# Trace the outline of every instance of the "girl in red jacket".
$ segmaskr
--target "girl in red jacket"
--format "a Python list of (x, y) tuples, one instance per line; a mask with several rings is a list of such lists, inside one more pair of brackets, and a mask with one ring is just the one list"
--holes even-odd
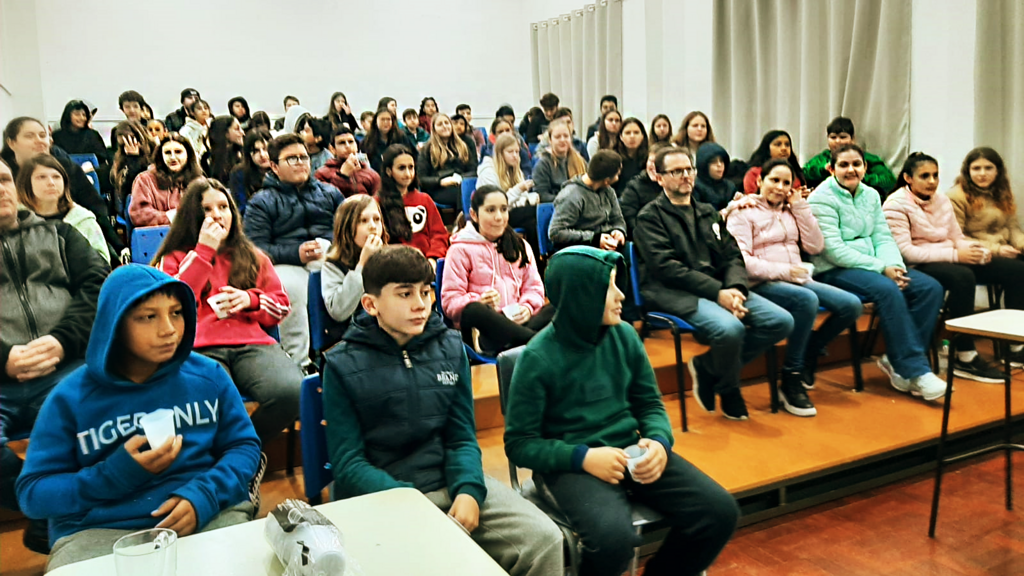
[(158, 268), (188, 284), (196, 295), (197, 323), (194, 347), (196, 351), (222, 363), (242, 395), (258, 402), (260, 407), (252, 414), (253, 424), (263, 446), (294, 422), (298, 414), (299, 392), (302, 374), (281, 346), (266, 330), (276, 327), (290, 311), (289, 300), (267, 255), (256, 248), (244, 234), (237, 208), (230, 192), (217, 180), (200, 178), (190, 184), (182, 198), (179, 213), (154, 259)]
[(378, 194), (378, 201), (382, 209), (385, 226), (392, 244), (400, 243), (412, 246), (420, 250), (436, 268), (437, 259), (444, 257), (448, 249), (448, 232), (432, 199), (427, 194), (420, 192), (416, 172), (416, 161), (412, 150), (404, 144), (395, 144), (388, 147), (383, 154), (380, 190)]

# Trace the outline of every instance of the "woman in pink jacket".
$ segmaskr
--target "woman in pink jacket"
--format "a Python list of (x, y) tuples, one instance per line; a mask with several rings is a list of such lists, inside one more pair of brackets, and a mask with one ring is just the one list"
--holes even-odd
[(473, 344), (472, 329), (479, 329), (480, 342), (477, 348), (491, 353), (525, 344), (540, 330), (550, 322), (554, 314), (553, 306), (545, 305), (544, 289), (531, 248), (508, 224), (508, 201), (504, 192), (496, 186), (487, 185), (477, 189), (471, 197), (470, 223), (453, 237), (447, 254), (442, 286), (441, 304), (445, 314), (461, 329), (465, 342)]
[[(860, 298), (848, 292), (812, 279), (813, 265), (801, 261), (801, 250), (810, 254), (818, 254), (824, 249), (824, 239), (818, 224), (800, 190), (792, 186), (795, 180), (792, 167), (786, 159), (772, 159), (763, 165), (757, 183), (760, 193), (753, 206), (731, 212), (726, 227), (735, 238), (743, 254), (753, 291), (788, 310), (794, 318), (794, 328), (789, 337), (784, 361), (780, 400), (787, 411), (797, 416), (814, 416), (816, 409), (804, 390), (813, 388), (818, 356), (824, 352), (826, 345), (860, 317), (862, 310)], [(831, 312), (828, 319), (814, 332), (814, 325), (820, 306)]]
[(197, 156), (190, 143), (182, 136), (176, 133), (170, 133), (160, 144), (154, 155), (154, 162), (149, 169), (136, 177), (132, 187), (132, 198), (129, 210), (129, 216), (134, 226), (155, 226), (168, 225), (172, 223), (183, 194), (189, 183), (203, 175)]
[[(937, 159), (916, 151), (907, 158), (897, 182), (898, 188), (884, 201), (883, 210), (888, 224), (905, 262), (938, 281), (948, 293), (946, 300), (947, 318), (956, 318), (973, 314), (977, 283), (1019, 286), (1024, 277), (1024, 262), (1016, 259), (996, 258), (978, 241), (965, 236), (957, 220), (950, 198), (938, 192), (939, 172)], [(1003, 371), (977, 354), (972, 336), (960, 336), (956, 343), (957, 356), (948, 360), (956, 376), (988, 383), (1003, 383)], [(1007, 307), (1024, 309), (1024, 292), (1019, 289), (1006, 290)]]

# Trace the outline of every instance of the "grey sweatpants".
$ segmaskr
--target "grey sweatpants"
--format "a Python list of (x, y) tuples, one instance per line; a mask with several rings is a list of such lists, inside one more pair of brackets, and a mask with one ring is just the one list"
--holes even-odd
[[(91, 559), (112, 553), (114, 543), (122, 537), (138, 530), (89, 529), (59, 539), (53, 546), (46, 565), (46, 573), (66, 565)], [(252, 521), (255, 512), (251, 502), (245, 501), (222, 511), (196, 532), (204, 532)]]
[(282, 345), (287, 353), (298, 366), (304, 367), (310, 363), (309, 355), (310, 339), (308, 323), (307, 298), (309, 270), (307, 267), (285, 264), (276, 264), (274, 268), (284, 289), (288, 295), (291, 311), (279, 324)]
[[(470, 534), (471, 538), (511, 576), (561, 576), (564, 572), (563, 539), (561, 531), (548, 516), (508, 486), (486, 475), (487, 496), (480, 508), (479, 526)], [(424, 494), (446, 514), (453, 503), (446, 488)]]

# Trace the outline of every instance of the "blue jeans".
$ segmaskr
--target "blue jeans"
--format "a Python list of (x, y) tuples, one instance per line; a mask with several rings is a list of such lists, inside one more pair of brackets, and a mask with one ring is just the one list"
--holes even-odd
[(712, 350), (701, 357), (700, 367), (702, 381), (714, 382), (713, 390), (720, 395), (738, 389), (741, 369), (746, 364), (789, 335), (795, 324), (790, 313), (755, 293), (751, 292), (744, 305), (749, 311), (742, 321), (715, 302), (702, 298), (698, 300), (697, 310), (681, 318), (696, 328), (695, 339), (710, 346)]
[(937, 281), (928, 275), (913, 269), (906, 271), (911, 283), (902, 291), (892, 280), (882, 274), (866, 270), (836, 268), (822, 273), (816, 277), (822, 281), (853, 293), (878, 307), (878, 315), (886, 343), (887, 355), (897, 374), (907, 379), (915, 378), (930, 372), (931, 368), (925, 353), (931, 339), (944, 298), (945, 291)]
[[(805, 367), (805, 354), (820, 354), (826, 345), (857, 320), (862, 312), (862, 303), (856, 295), (833, 286), (813, 281), (801, 285), (780, 281), (774, 281), (759, 285), (751, 290), (787, 310), (793, 317), (794, 327), (789, 336), (783, 367), (783, 372), (802, 372)], [(829, 316), (815, 333), (814, 326), (820, 306), (830, 311)]]

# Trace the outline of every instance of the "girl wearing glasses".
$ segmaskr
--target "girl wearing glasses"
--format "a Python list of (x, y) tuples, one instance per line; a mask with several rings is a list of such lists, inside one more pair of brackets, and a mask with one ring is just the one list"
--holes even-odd
[(169, 133), (161, 143), (155, 154), (154, 163), (147, 171), (138, 175), (132, 186), (132, 198), (128, 213), (134, 226), (150, 226), (169, 225), (173, 220), (180, 202), (183, 191), (191, 181), (203, 175), (196, 154), (188, 140), (178, 133)]

